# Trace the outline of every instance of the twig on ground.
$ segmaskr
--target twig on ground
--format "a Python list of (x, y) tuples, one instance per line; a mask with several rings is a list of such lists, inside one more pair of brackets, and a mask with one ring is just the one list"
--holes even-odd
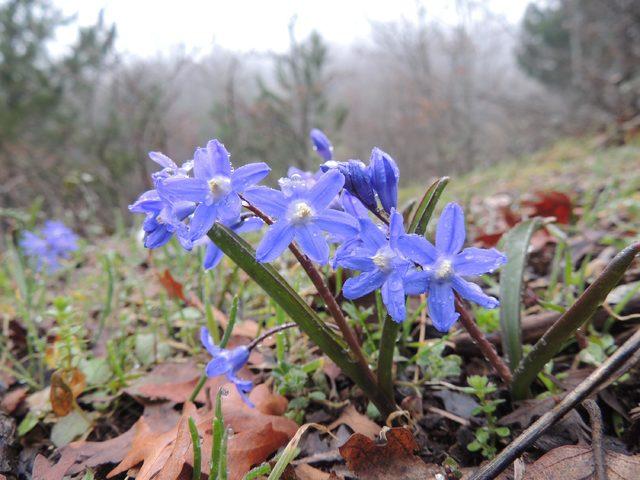
[(636, 353), (640, 350), (640, 328), (610, 357), (561, 401), (555, 408), (541, 417), (514, 440), (499, 454), (487, 464), (472, 475), (469, 480), (488, 480), (493, 479), (504, 470), (550, 427), (586, 398), (594, 392), (605, 382), (614, 380), (631, 366), (637, 359)]
[(608, 480), (606, 469), (606, 459), (605, 452), (602, 441), (603, 430), (602, 419), (602, 415), (600, 409), (597, 404), (593, 399), (588, 399), (583, 402), (583, 405), (589, 414), (592, 432), (592, 448), (593, 452), (595, 476), (596, 480)]

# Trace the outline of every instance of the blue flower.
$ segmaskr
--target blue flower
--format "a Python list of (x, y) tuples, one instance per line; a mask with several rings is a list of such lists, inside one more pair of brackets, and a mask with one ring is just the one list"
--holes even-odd
[(242, 398), (250, 407), (254, 407), (253, 403), (248, 399), (247, 394), (252, 390), (253, 386), (252, 381), (238, 378), (237, 373), (248, 361), (250, 354), (249, 349), (245, 346), (241, 346), (231, 349), (223, 349), (213, 344), (207, 328), (201, 327), (201, 342), (204, 347), (213, 358), (207, 365), (205, 370), (208, 377), (213, 377), (223, 375), (236, 386), (238, 392)]
[(36, 269), (40, 271), (44, 265), (50, 272), (57, 270), (60, 266), (60, 259), (68, 258), (70, 252), (77, 250), (77, 236), (67, 227), (62, 222), (56, 221), (46, 221), (42, 229), (38, 232), (25, 231), (22, 235), (19, 243), (25, 254), (26, 255), (36, 260)]
[(331, 160), (323, 164), (320, 168), (324, 171), (331, 169), (337, 169), (345, 178), (344, 189), (353, 195), (369, 209), (373, 211), (377, 210), (377, 205), (375, 193), (372, 184), (369, 172), (363, 162), (359, 160), (350, 160), (346, 162), (338, 162)]
[(158, 191), (172, 202), (187, 201), (198, 203), (189, 226), (189, 234), (192, 241), (200, 238), (207, 233), (217, 219), (227, 220), (237, 218), (240, 213), (241, 205), (239, 194), (243, 193), (245, 189), (255, 184), (261, 180), (269, 173), (270, 169), (264, 162), (248, 164), (233, 170), (229, 158), (229, 154), (225, 147), (217, 140), (211, 140), (205, 148), (198, 148), (194, 154), (193, 173), (193, 178), (176, 175), (161, 181), (158, 187)]
[(180, 167), (169, 157), (160, 152), (149, 152), (148, 157), (163, 168), (159, 171), (152, 174), (152, 179), (154, 180), (154, 184), (173, 176), (184, 176), (186, 177), (193, 167), (193, 161), (187, 161)]
[(360, 218), (360, 224), (361, 230), (358, 236), (358, 242), (351, 251), (337, 252), (335, 263), (341, 266), (362, 272), (359, 276), (348, 278), (343, 287), (343, 295), (349, 299), (355, 299), (363, 296), (381, 287), (382, 299), (390, 316), (397, 322), (403, 322), (406, 317), (405, 294), (413, 292), (417, 287), (407, 282), (406, 277), (413, 269), (413, 264), (402, 255), (398, 248), (398, 240), (405, 234), (402, 216), (393, 209), (391, 215), (389, 230), (389, 237), (367, 217)]
[(332, 158), (333, 147), (327, 136), (319, 129), (312, 129), (310, 133), (310, 137), (312, 141), (314, 150), (325, 160), (331, 160)]
[[(262, 220), (256, 217), (249, 217), (244, 219), (240, 218), (233, 221), (223, 222), (223, 223), (236, 233), (245, 233), (259, 230), (265, 224)], [(204, 269), (208, 270), (216, 267), (221, 260), (224, 254), (209, 238), (208, 236), (202, 236), (201, 242), (206, 245), (206, 249), (203, 264)]]
[(449, 203), (445, 207), (437, 225), (435, 247), (420, 235), (406, 235), (398, 240), (399, 249), (404, 255), (422, 266), (424, 271), (413, 273), (414, 286), (422, 282), (422, 288), (416, 286), (416, 290), (428, 291), (428, 300), (429, 312), (435, 327), (442, 332), (447, 332), (459, 317), (455, 309), (454, 292), (458, 293), (461, 297), (487, 308), (494, 308), (500, 305), (496, 298), (484, 294), (479, 286), (462, 278), (492, 272), (507, 261), (506, 256), (495, 249), (466, 248), (462, 250), (465, 239), (464, 213), (461, 207), (454, 203)]
[(195, 202), (181, 202), (171, 203), (162, 197), (156, 189), (144, 192), (135, 203), (129, 206), (129, 210), (134, 213), (142, 213), (147, 215), (142, 226), (144, 233), (144, 247), (151, 249), (158, 248), (167, 243), (175, 233), (183, 248), (189, 250), (193, 247), (188, 232), (188, 228), (184, 221), (195, 210)]
[(398, 192), (399, 170), (393, 158), (383, 151), (378, 148), (374, 148), (371, 154), (369, 167), (369, 174), (371, 179), (371, 183), (379, 198), (383, 208), (386, 212), (390, 213), (392, 208), (397, 208), (398, 196)]
[(268, 215), (278, 220), (268, 228), (257, 249), (256, 256), (259, 262), (270, 262), (279, 256), (288, 246), (295, 239), (302, 251), (314, 261), (321, 264), (327, 263), (329, 255), (329, 246), (322, 232), (343, 236), (354, 235), (358, 230), (358, 221), (347, 213), (328, 208), (343, 186), (345, 178), (337, 171), (332, 170), (323, 174), (311, 188), (301, 187), (295, 188), (288, 197), (281, 191), (262, 186), (251, 188), (245, 192), (245, 197)]

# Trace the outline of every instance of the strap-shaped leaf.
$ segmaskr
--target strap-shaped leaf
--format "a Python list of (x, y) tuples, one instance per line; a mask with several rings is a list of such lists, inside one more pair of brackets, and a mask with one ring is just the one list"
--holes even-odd
[(529, 394), (529, 387), (546, 363), (550, 360), (559, 352), (563, 345), (575, 332), (578, 328), (592, 316), (611, 290), (615, 287), (633, 260), (640, 250), (640, 243), (636, 243), (624, 249), (611, 261), (600, 275), (583, 293), (574, 303), (545, 333), (536, 343), (531, 351), (520, 363), (514, 374), (512, 386), (512, 394), (516, 400), (524, 398)]
[(441, 177), (429, 186), (422, 198), (415, 208), (411, 221), (407, 229), (408, 233), (415, 233), (419, 235), (424, 235), (426, 231), (428, 223), (431, 217), (439, 199), (445, 188), (449, 182), (449, 177)]
[(520, 223), (513, 228), (502, 238), (501, 247), (508, 259), (507, 264), (500, 269), (500, 320), (503, 349), (507, 356), (510, 369), (515, 370), (522, 357), (521, 308), (521, 301), (523, 277), (531, 236), (542, 224), (542, 219), (535, 218)]
[(259, 263), (255, 257), (255, 252), (249, 244), (228, 228), (217, 222), (208, 234), (211, 239), (224, 253), (253, 279), (299, 326), (323, 352), (341, 368), (344, 373), (348, 376), (372, 399), (379, 398), (380, 393), (375, 384), (368, 379), (360, 370), (357, 363), (353, 360), (346, 345), (318, 316), (277, 271), (274, 267), (268, 264)]

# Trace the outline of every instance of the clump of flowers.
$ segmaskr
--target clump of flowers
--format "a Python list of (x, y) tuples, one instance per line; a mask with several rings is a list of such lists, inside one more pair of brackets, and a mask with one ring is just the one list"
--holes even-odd
[[(396, 323), (407, 319), (406, 299), (408, 295), (426, 294), (430, 316), (435, 327), (442, 332), (448, 332), (458, 318), (455, 295), (488, 308), (498, 307), (498, 300), (486, 294), (468, 278), (493, 271), (506, 262), (506, 257), (495, 249), (463, 248), (466, 236), (463, 209), (453, 202), (446, 206), (438, 222), (434, 245), (424, 237), (405, 231), (405, 220), (398, 209), (399, 168), (391, 156), (377, 147), (372, 150), (368, 165), (359, 160), (337, 161), (334, 157), (332, 144), (323, 132), (314, 128), (310, 135), (314, 150), (324, 161), (315, 172), (305, 172), (292, 167), (278, 182), (280, 189), (257, 185), (271, 170), (265, 163), (252, 163), (233, 169), (229, 153), (219, 140), (211, 140), (206, 147), (196, 149), (193, 159), (180, 166), (164, 155), (154, 152), (149, 156), (163, 168), (152, 175), (154, 189), (147, 191), (130, 207), (131, 211), (147, 215), (143, 223), (145, 247), (155, 248), (165, 244), (174, 235), (187, 251), (195, 245), (206, 245), (204, 268), (213, 268), (223, 256), (222, 251), (207, 235), (217, 222), (235, 233), (260, 229), (265, 224), (269, 225), (256, 249), (255, 260), (260, 263), (274, 262), (288, 248), (292, 249), (318, 290), (352, 350), (358, 350), (336, 299), (319, 283), (323, 281), (312, 263), (349, 269), (354, 272), (344, 283), (342, 293), (346, 299), (357, 299), (378, 290), (389, 315)], [(226, 374), (244, 396), (251, 384), (237, 378), (236, 373), (249, 356), (246, 349), (223, 350), (213, 345), (204, 329), (201, 342), (213, 357), (206, 370), (208, 376)], [(361, 368), (368, 369), (365, 361), (361, 361)]]
[(70, 257), (70, 253), (78, 249), (77, 243), (78, 239), (77, 235), (60, 221), (49, 220), (44, 223), (42, 228), (36, 231), (25, 231), (22, 236), (19, 243), (25, 255), (31, 258), (35, 263), (37, 270), (45, 270), (52, 272), (60, 268), (62, 259), (66, 259)]

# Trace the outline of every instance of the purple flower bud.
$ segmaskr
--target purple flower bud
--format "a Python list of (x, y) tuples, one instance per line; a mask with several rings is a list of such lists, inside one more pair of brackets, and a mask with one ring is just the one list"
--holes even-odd
[(338, 162), (331, 160), (320, 166), (321, 170), (326, 172), (331, 169), (336, 169), (345, 177), (344, 189), (358, 199), (366, 207), (374, 212), (377, 208), (375, 194), (368, 171), (364, 163), (359, 160), (350, 160), (346, 162)]
[(378, 148), (372, 150), (369, 167), (369, 172), (373, 188), (378, 195), (383, 208), (386, 212), (390, 213), (393, 208), (397, 208), (399, 170), (393, 158), (383, 151)]
[(313, 128), (310, 133), (310, 137), (312, 141), (314, 150), (318, 153), (319, 156), (328, 161), (332, 159), (333, 155), (332, 156), (333, 147), (330, 141), (326, 135), (320, 130)]

